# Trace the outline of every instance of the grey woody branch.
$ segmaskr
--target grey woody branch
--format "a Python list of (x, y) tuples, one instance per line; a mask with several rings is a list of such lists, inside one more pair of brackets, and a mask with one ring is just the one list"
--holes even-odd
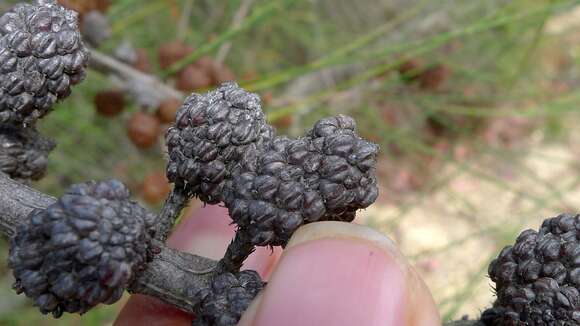
[[(199, 301), (197, 296), (191, 295), (197, 290), (207, 288), (211, 282), (217, 262), (211, 259), (182, 252), (170, 248), (159, 242), (153, 241), (153, 248), (155, 254), (152, 261), (148, 263), (147, 267), (137, 275), (135, 279), (128, 289), (129, 292), (152, 296), (189, 313), (194, 313), (193, 308)], [(0, 231), (4, 236), (11, 237), (15, 235), (15, 231), (18, 225), (25, 222), (32, 211), (36, 209), (45, 209), (57, 200), (53, 197), (45, 194), (15, 181), (0, 172), (0, 213)], [(444, 326), (480, 326), (476, 321), (459, 321), (446, 324)]]
[(157, 92), (166, 97), (181, 99), (185, 97), (185, 95), (179, 91), (169, 86), (157, 78), (151, 75), (142, 72), (112, 57), (94, 49), (90, 49), (90, 66), (96, 70), (107, 73), (112, 73), (126, 80), (133, 80), (142, 84), (149, 86), (153, 91)]

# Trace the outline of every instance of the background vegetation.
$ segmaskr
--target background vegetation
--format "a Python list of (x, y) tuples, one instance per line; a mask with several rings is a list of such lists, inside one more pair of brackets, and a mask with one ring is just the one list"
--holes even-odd
[[(152, 73), (174, 84), (177, 70), (206, 55), (214, 58), (226, 42), (232, 44), (225, 63), (243, 86), (262, 95), (267, 116), (284, 133), (299, 135), (320, 117), (343, 112), (356, 117), (361, 134), (381, 145), (380, 174), (381, 195), (376, 206), (361, 214), (360, 222), (373, 226), (397, 240), (429, 284), (445, 319), (476, 314), (493, 300), (485, 271), (489, 261), (525, 227), (538, 227), (539, 220), (565, 211), (577, 212), (580, 206), (580, 133), (576, 127), (580, 121), (580, 93), (576, 87), (580, 81), (580, 1), (548, 0), (442, 0), (438, 1), (398, 0), (227, 0), (113, 0), (106, 14), (111, 26), (111, 36), (98, 50), (111, 54), (125, 40), (144, 50), (150, 61)], [(86, 80), (40, 124), (44, 132), (57, 140), (58, 146), (50, 158), (49, 176), (34, 186), (57, 196), (71, 183), (113, 177), (123, 180), (142, 198), (146, 176), (164, 171), (162, 136), (157, 145), (145, 150), (137, 148), (127, 136), (127, 121), (134, 111), (155, 112), (129, 102), (121, 115), (111, 120), (96, 113), (94, 99), (98, 92), (112, 87), (110, 78), (91, 69)], [(99, 308), (83, 316), (67, 316), (57, 321), (41, 316), (28, 300), (10, 291), (11, 275), (4, 265), (0, 269), (0, 325), (110, 325), (121, 304)], [(158, 53), (168, 41), (179, 38), (197, 50), (166, 70), (159, 67)], [(5, 262), (8, 244), (1, 242), (0, 259)], [(243, 19), (235, 19), (244, 7), (250, 9)], [(0, 13), (17, 1), (0, 4)]]

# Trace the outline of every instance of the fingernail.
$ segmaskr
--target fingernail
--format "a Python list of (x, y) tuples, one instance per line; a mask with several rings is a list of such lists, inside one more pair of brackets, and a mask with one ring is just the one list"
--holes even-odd
[(322, 222), (308, 225), (298, 230), (289, 243), (265, 290), (250, 310), (251, 317), (245, 317), (241, 324), (257, 326), (276, 325), (283, 326), (308, 325), (362, 325), (369, 326), (406, 325), (405, 270), (401, 263), (401, 258), (394, 244), (382, 234), (362, 226), (337, 222)]

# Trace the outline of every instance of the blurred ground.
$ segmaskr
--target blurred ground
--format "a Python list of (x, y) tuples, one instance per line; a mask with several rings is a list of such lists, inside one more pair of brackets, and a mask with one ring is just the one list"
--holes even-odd
[[(580, 206), (577, 200), (580, 195), (580, 179), (578, 175), (578, 154), (580, 133), (575, 132), (574, 141), (566, 146), (559, 144), (544, 144), (541, 134), (533, 135), (518, 163), (487, 160), (483, 154), (464, 160), (460, 164), (452, 163), (442, 168), (439, 175), (447, 184), (426, 195), (409, 196), (403, 205), (383, 204), (376, 205), (366, 211), (362, 217), (362, 222), (382, 230), (400, 244), (402, 250), (412, 261), (429, 286), (445, 317), (459, 317), (463, 314), (476, 315), (493, 301), (490, 285), (486, 276), (488, 262), (497, 255), (502, 246), (511, 243), (520, 232), (527, 228), (537, 228), (546, 217), (555, 216), (562, 212), (578, 212)], [(486, 179), (481, 178), (481, 174), (486, 174)], [(388, 197), (388, 192), (383, 192), (383, 196)]]
[[(399, 243), (403, 252), (410, 258), (431, 289), (445, 319), (458, 318), (465, 314), (475, 316), (493, 302), (490, 283), (486, 277), (488, 262), (497, 256), (502, 247), (512, 243), (521, 231), (528, 228), (537, 229), (544, 219), (563, 213), (576, 213), (580, 211), (580, 179), (579, 168), (580, 132), (577, 128), (578, 112), (571, 112), (570, 119), (561, 125), (567, 136), (554, 141), (546, 141), (550, 138), (545, 129), (536, 130), (512, 149), (491, 146), (465, 157), (466, 149), (461, 145), (456, 148), (456, 160), (446, 164), (439, 170), (426, 189), (432, 187), (433, 191), (408, 196), (402, 203), (375, 205), (362, 216), (362, 221), (383, 230)], [(580, 6), (568, 13), (549, 20), (546, 25), (548, 33), (560, 33), (577, 27), (580, 20)], [(549, 51), (547, 56), (540, 59), (549, 65), (567, 54)], [(559, 41), (568, 43), (578, 41), (580, 34), (575, 33)], [(517, 120), (509, 119), (507, 130), (517, 127)], [(389, 191), (382, 191), (383, 202), (389, 202)]]
[[(580, 91), (580, 1), (517, 0), (461, 1), (313, 0), (253, 1), (242, 29), (232, 28), (235, 16), (246, 1), (195, 1), (189, 16), (185, 15), (187, 1), (168, 0), (117, 0), (106, 13), (111, 24), (112, 36), (98, 50), (112, 55), (120, 44), (128, 40), (149, 59), (148, 72), (165, 78), (168, 84), (202, 91), (211, 86), (193, 77), (196, 60), (188, 62), (188, 80), (169, 74), (158, 53), (168, 46), (168, 35), (180, 35), (180, 41), (215, 59), (223, 44), (231, 41), (231, 50), (224, 62), (231, 72), (245, 87), (261, 94), (268, 117), (284, 134), (299, 135), (321, 117), (342, 112), (355, 116), (362, 135), (382, 145), (379, 174), (381, 195), (376, 205), (360, 214), (360, 221), (382, 231), (395, 239), (428, 283), (445, 319), (476, 315), (493, 301), (486, 273), (487, 263), (525, 228), (537, 228), (543, 218), (580, 210), (580, 130)], [(57, 196), (69, 184), (90, 179), (121, 178), (142, 201), (157, 209), (167, 186), (159, 176), (164, 169), (162, 134), (167, 125), (162, 123), (153, 135), (153, 145), (141, 149), (126, 135), (135, 113), (153, 116), (157, 108), (143, 108), (127, 97), (123, 111), (113, 118), (96, 113), (94, 96), (114, 84), (107, 76), (91, 70), (87, 80), (39, 126), (58, 141), (58, 148), (51, 154), (49, 176), (34, 186)], [(106, 325), (112, 322), (120, 304), (99, 308), (81, 317), (68, 316), (57, 321), (39, 315), (26, 299), (10, 291), (11, 276), (5, 268), (0, 269), (0, 325)], [(7, 256), (6, 243), (1, 243), (0, 260)]]

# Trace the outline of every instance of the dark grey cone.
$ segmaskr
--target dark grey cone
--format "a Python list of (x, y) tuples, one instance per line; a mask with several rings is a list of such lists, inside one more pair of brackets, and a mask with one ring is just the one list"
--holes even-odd
[(196, 316), (191, 326), (235, 326), (238, 322), (244, 312), (256, 296), (263, 288), (265, 284), (260, 277), (255, 271), (247, 270), (236, 274), (226, 273), (217, 276), (212, 282), (210, 287), (197, 292), (193, 295), (198, 299), (200, 303), (196, 308)]
[(262, 113), (258, 96), (247, 92), (234, 83), (225, 83), (216, 90), (203, 95), (194, 94), (186, 101), (177, 116), (175, 125), (166, 135), (170, 159), (167, 170), (168, 179), (175, 183), (177, 188), (185, 187), (194, 195), (209, 204), (224, 202), (232, 218), (242, 231), (250, 235), (249, 240), (255, 245), (268, 246), (285, 245), (292, 233), (302, 224), (324, 220), (353, 221), (357, 209), (366, 208), (376, 200), (378, 193), (375, 175), (375, 169), (378, 146), (362, 139), (356, 134), (354, 119), (342, 115), (321, 120), (302, 138), (274, 137), (273, 128), (267, 124)]
[(33, 4), (19, 4), (4, 14), (0, 18), (0, 123), (9, 123), (30, 125), (49, 112), (55, 102), (68, 96), (71, 91), (71, 87), (84, 79), (88, 58), (88, 52), (83, 43), (79, 32), (76, 12), (64, 8), (50, 0), (40, 0)]
[(36, 130), (29, 128), (20, 128), (9, 126), (0, 126), (0, 171), (8, 175), (15, 180), (23, 182), (33, 180), (39, 180), (45, 175), (48, 164), (48, 155), (55, 148), (55, 143), (49, 139), (42, 137)]
[(489, 271), (490, 278), (495, 284), (497, 299), (492, 308), (485, 310), (480, 320), (487, 325), (494, 325), (505, 326), (512, 325), (565, 326), (580, 325), (580, 215), (573, 215), (563, 214), (553, 218), (546, 220), (538, 231), (528, 230), (521, 233), (514, 245), (504, 248), (497, 259), (490, 264)]
[(203, 95), (193, 94), (186, 100), (177, 115), (175, 125), (167, 131), (166, 138), (169, 155), (169, 162), (167, 168), (168, 179), (179, 187), (183, 187), (206, 203), (215, 204), (223, 201), (223, 189), (226, 179), (230, 178), (233, 166), (255, 164), (256, 156), (273, 137), (273, 128), (266, 124), (259, 97), (240, 88), (234, 83), (225, 83), (215, 90)]
[(378, 146), (362, 139), (356, 134), (354, 119), (344, 116), (338, 116), (320, 120), (305, 138), (293, 139), (282, 137), (276, 137), (269, 147), (259, 154), (255, 165), (250, 169), (238, 169), (225, 188), (225, 202), (231, 217), (237, 225), (250, 235), (252, 244), (274, 246), (285, 245), (295, 230), (301, 225), (318, 221), (331, 220), (349, 222), (353, 220), (358, 209), (366, 208), (376, 200), (378, 192), (374, 173)]
[(129, 192), (123, 184), (115, 180), (100, 182), (89, 182), (72, 186), (58, 201), (44, 210), (37, 210), (32, 212), (27, 222), (18, 226), (16, 235), (11, 239), (9, 262), (16, 280), (14, 287), (17, 292), (32, 298), (42, 313), (51, 313), (58, 318), (63, 312), (83, 313), (100, 303), (110, 304), (116, 302), (133, 279), (139, 269), (144, 268), (148, 258), (148, 249), (151, 238), (151, 225), (155, 217), (145, 209), (129, 199)]

